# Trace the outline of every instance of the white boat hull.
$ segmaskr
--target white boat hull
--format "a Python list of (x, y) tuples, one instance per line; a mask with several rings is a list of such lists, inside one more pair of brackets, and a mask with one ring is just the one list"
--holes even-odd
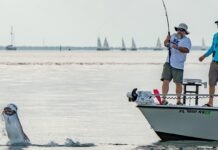
[(202, 140), (217, 141), (218, 139), (218, 108), (213, 108), (194, 106), (193, 107), (189, 106), (182, 106), (148, 105), (138, 105), (138, 107), (147, 120), (150, 124), (153, 129), (162, 140)]

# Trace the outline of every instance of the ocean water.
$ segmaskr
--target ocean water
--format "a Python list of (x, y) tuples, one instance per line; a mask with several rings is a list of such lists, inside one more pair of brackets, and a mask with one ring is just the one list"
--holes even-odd
[[(151, 90), (155, 88), (161, 89), (160, 77), (163, 65), (168, 51), (138, 51), (134, 52), (110, 51), (106, 52), (90, 51), (0, 51), (0, 111), (9, 103), (15, 103), (18, 107), (18, 114), (24, 129), (33, 144), (27, 147), (6, 145), (8, 139), (5, 134), (3, 121), (0, 122), (0, 149), (18, 149), (33, 150), (44, 149), (51, 150), (56, 149), (60, 150), (64, 149), (99, 150), (127, 150), (164, 149), (218, 149), (218, 143), (214, 142), (193, 142), (191, 141), (161, 142), (139, 110), (136, 108), (134, 103), (129, 103), (125, 94), (136, 87), (142, 90)], [(202, 63), (198, 62), (198, 58), (204, 51), (193, 51), (188, 55), (185, 70), (185, 78), (199, 78), (206, 82), (211, 58), (209, 58)], [(172, 83), (170, 87), (170, 93), (174, 93), (175, 85)], [(207, 89), (200, 88), (200, 93), (207, 93)], [(204, 104), (207, 100), (202, 100), (199, 104)], [(172, 99), (170, 102), (175, 103)], [(190, 100), (188, 103), (193, 104)], [(214, 105), (218, 105), (216, 101)]]

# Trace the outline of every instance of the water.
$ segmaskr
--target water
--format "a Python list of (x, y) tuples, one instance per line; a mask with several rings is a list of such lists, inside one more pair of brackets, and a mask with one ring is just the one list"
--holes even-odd
[[(1, 51), (0, 56), (0, 107), (1, 109), (9, 103), (14, 103), (18, 105), (19, 109), (18, 111), (24, 130), (31, 140), (32, 145), (25, 148), (21, 147), (6, 146), (8, 139), (2, 132), (0, 135), (0, 149), (46, 149), (50, 150), (57, 149), (87, 149), (100, 150), (104, 149), (119, 150), (135, 149), (139, 150), (148, 149), (212, 149), (218, 147), (218, 143), (214, 142), (185, 142), (181, 141), (173, 142), (161, 142), (137, 108), (134, 103), (129, 103), (126, 97), (126, 93), (136, 87), (145, 90), (150, 90), (161, 87), (160, 77), (162, 70), (162, 65), (167, 55), (167, 51), (145, 51), (129, 52), (111, 51), (107, 52), (87, 51), (71, 51), (67, 52), (49, 51)], [(195, 51), (188, 55), (185, 71), (185, 78), (200, 78), (206, 81), (211, 57), (202, 63), (198, 62), (198, 57), (204, 52), (200, 51)], [(170, 93), (174, 93), (175, 86), (171, 83)], [(207, 93), (207, 89), (200, 88), (201, 93)], [(200, 101), (203, 104), (207, 101)], [(171, 103), (176, 103), (172, 99)], [(3, 129), (2, 121), (0, 125)]]

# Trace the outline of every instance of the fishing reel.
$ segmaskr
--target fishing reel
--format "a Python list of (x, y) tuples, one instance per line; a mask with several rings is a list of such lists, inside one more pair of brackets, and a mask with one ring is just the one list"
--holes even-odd
[(133, 92), (128, 92), (127, 95), (129, 102), (135, 102), (136, 101), (138, 96), (137, 92), (137, 88), (135, 88), (131, 91)]
[(135, 88), (131, 91), (133, 92), (129, 92), (128, 91), (127, 96), (129, 100), (129, 102), (136, 102), (137, 104), (148, 105), (154, 104), (154, 97), (152, 93), (150, 92), (152, 91), (137, 91), (137, 88)]

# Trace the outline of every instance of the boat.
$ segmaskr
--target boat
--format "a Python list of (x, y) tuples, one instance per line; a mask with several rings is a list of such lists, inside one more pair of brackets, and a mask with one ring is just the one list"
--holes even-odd
[(102, 46), (100, 38), (98, 36), (97, 43), (97, 50), (102, 50)]
[[(180, 140), (195, 140), (214, 141), (218, 141), (218, 107), (203, 107), (198, 105), (198, 100), (201, 96), (204, 97), (209, 98), (209, 95), (205, 94), (199, 94), (198, 91), (199, 86), (203, 85), (200, 79), (196, 80), (190, 79), (187, 83), (183, 84), (184, 86), (184, 94), (182, 94), (183, 98), (183, 105), (172, 105), (174, 104), (163, 105), (159, 103), (155, 103), (156, 98), (160, 98), (161, 94), (154, 94), (150, 91), (138, 91), (135, 89), (131, 92), (127, 92), (127, 96), (132, 103), (132, 101), (136, 102), (138, 108), (144, 116), (151, 126), (154, 131), (163, 141)], [(195, 105), (187, 105), (185, 100), (191, 98), (192, 96), (195, 100)], [(197, 90), (193, 91), (189, 91), (185, 88), (188, 86), (195, 86)], [(166, 97), (174, 96), (175, 100), (177, 98), (175, 94), (170, 94)], [(213, 96), (218, 96), (217, 94)]]
[(132, 46), (130, 50), (135, 51), (137, 50), (137, 48), (133, 37), (132, 39)]
[(102, 48), (102, 50), (110, 50), (110, 48), (106, 37), (104, 40), (104, 44)]
[(202, 38), (202, 43), (201, 50), (207, 50), (207, 47), (206, 47), (204, 38)]
[(6, 45), (6, 50), (17, 50), (17, 48), (12, 45), (8, 45), (7, 47)]
[(126, 49), (125, 43), (123, 37), (122, 40), (122, 46), (121, 50), (125, 51)]
[(163, 48), (161, 44), (160, 38), (158, 38), (156, 46), (153, 50), (157, 51), (158, 50), (163, 50)]
[(11, 44), (5, 47), (6, 50), (17, 50), (17, 49), (14, 45), (14, 38), (13, 27), (11, 27), (11, 34), (10, 32), (11, 40)]

